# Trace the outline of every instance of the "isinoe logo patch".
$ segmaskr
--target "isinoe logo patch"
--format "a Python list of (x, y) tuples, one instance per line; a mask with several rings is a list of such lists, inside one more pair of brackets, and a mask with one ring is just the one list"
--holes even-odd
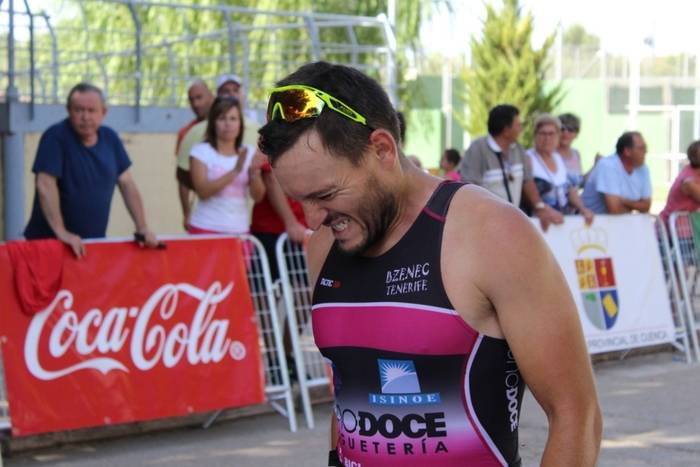
[(369, 394), (369, 403), (375, 405), (386, 405), (390, 406), (409, 405), (421, 405), (438, 404), (441, 402), (439, 393), (422, 393), (414, 362), (411, 360), (399, 360), (377, 359), (378, 365), (381, 394), (373, 393)]

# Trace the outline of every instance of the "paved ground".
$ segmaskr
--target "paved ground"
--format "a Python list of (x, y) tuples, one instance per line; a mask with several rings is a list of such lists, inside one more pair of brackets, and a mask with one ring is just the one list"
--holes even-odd
[[(667, 353), (596, 364), (595, 370), (605, 422), (604, 438), (599, 466), (619, 467), (624, 466), (700, 466), (700, 365), (686, 365)], [(288, 432), (285, 420), (273, 414), (219, 423), (205, 431), (199, 428), (178, 430), (17, 454), (5, 460), (5, 467), (34, 466), (123, 467), (146, 466), (244, 467), (273, 466), (325, 466), (329, 404), (316, 406), (317, 427), (311, 431), (302, 426), (296, 434)], [(546, 438), (546, 419), (533, 398), (528, 394), (524, 403), (521, 424), (521, 452), (525, 466), (537, 466)]]

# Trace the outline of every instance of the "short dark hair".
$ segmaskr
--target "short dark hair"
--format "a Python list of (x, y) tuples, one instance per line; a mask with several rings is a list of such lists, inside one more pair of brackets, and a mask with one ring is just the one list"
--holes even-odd
[(561, 123), (562, 127), (566, 127), (578, 133), (581, 127), (581, 122), (579, 117), (572, 113), (565, 113), (558, 116)]
[(492, 108), (489, 113), (488, 122), (488, 131), (491, 136), (497, 136), (506, 128), (512, 126), (515, 117), (519, 115), (519, 111), (517, 107), (509, 104), (501, 104)]
[(641, 133), (637, 131), (627, 131), (622, 134), (618, 139), (616, 145), (616, 153), (621, 157), (625, 148), (634, 148), (634, 135), (641, 137)]
[(213, 147), (217, 149), (216, 121), (219, 116), (227, 112), (232, 108), (237, 108), (239, 112), (240, 124), (240, 131), (234, 143), (236, 151), (241, 147), (244, 133), (244, 119), (240, 101), (236, 98), (232, 96), (220, 96), (215, 98), (212, 104), (207, 117), (207, 124), (204, 141), (209, 143)]
[(461, 157), (459, 153), (460, 152), (453, 148), (448, 148), (450, 149), (445, 149), (444, 153), (446, 160), (455, 166), (456, 166), (460, 163), (461, 159)]
[(369, 135), (371, 130), (381, 128), (389, 131), (398, 144), (400, 140), (398, 116), (386, 93), (376, 81), (357, 70), (346, 66), (321, 61), (304, 65), (290, 75), (278, 82), (277, 86), (300, 84), (310, 86), (323, 91), (344, 102), (367, 119), (367, 126), (354, 121), (330, 109), (325, 108), (318, 117), (301, 119), (291, 123), (276, 119), (269, 122), (259, 130), (261, 137), (259, 141), (260, 150), (268, 156), (273, 164), (285, 152), (294, 145), (302, 134), (313, 128), (317, 131), (324, 146), (331, 154), (349, 159), (355, 166), (359, 164), (369, 144)]
[(689, 145), (686, 152), (689, 162), (692, 167), (696, 168), (700, 167), (700, 140), (696, 140)]
[(406, 129), (406, 125), (405, 118), (403, 112), (399, 111), (397, 111), (397, 115), (399, 126), (399, 133), (402, 145), (403, 144), (405, 144)]
[(106, 103), (104, 94), (102, 90), (98, 87), (90, 83), (86, 82), (80, 82), (72, 87), (68, 94), (66, 102), (66, 107), (70, 108), (71, 99), (76, 92), (82, 93), (91, 92), (98, 94), (103, 105)]

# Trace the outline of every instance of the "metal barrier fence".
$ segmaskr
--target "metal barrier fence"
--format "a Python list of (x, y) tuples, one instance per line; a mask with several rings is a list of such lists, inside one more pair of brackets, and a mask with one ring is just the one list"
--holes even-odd
[(274, 294), (274, 289), (267, 255), (263, 246), (256, 238), (250, 235), (240, 235), (241, 239), (254, 247), (252, 249), (244, 248), (244, 255), (247, 266), (249, 284), (257, 317), (260, 336), (260, 346), (265, 372), (265, 388), (269, 403), (282, 415), (288, 418), (290, 430), (295, 433), (297, 426), (292, 391), (283, 343), (282, 328), (278, 319), (277, 303)]
[(0, 430), (6, 429), (10, 428), (10, 419), (8, 399), (6, 394), (4, 376), (4, 372), (2, 356), (2, 346), (0, 342)]
[(697, 303), (700, 298), (700, 272), (698, 268), (698, 252), (693, 235), (688, 212), (678, 212), (672, 214), (669, 219), (671, 235), (671, 247), (674, 253), (675, 267), (678, 278), (682, 307), (685, 316), (687, 329), (695, 354), (696, 361), (700, 361), (700, 347), (698, 336), (700, 317), (700, 303)]
[(35, 0), (15, 1), (11, 14), (8, 2), (0, 2), (0, 37), (9, 39), (6, 60), (0, 56), (0, 101), (7, 84), (16, 87), (20, 100), (35, 103), (62, 103), (72, 85), (85, 80), (92, 81), (105, 91), (111, 104), (142, 106), (186, 106), (186, 88), (193, 77), (213, 81), (222, 72), (238, 73), (246, 89), (247, 107), (263, 109), (268, 89), (277, 80), (308, 61), (327, 60), (350, 64), (373, 76), (386, 86), (392, 98), (396, 98), (395, 36), (386, 16), (369, 17), (303, 12), (278, 11), (194, 2), (184, 3), (147, 0), (68, 0), (52, 3)]
[(292, 350), (294, 356), (301, 399), (307, 425), (310, 429), (314, 427), (314, 421), (309, 391), (313, 387), (330, 385), (330, 379), (327, 364), (314, 343), (311, 319), (312, 289), (309, 280), (304, 247), (289, 241), (287, 234), (282, 234), (278, 240), (276, 246), (276, 252), (278, 267), (280, 274), (283, 296)]
[(655, 221), (655, 229), (657, 235), (666, 285), (671, 305), (675, 332), (675, 340), (673, 344), (676, 349), (683, 352), (688, 363), (692, 362), (692, 352), (689, 341), (684, 308), (678, 285), (678, 279), (674, 264), (672, 255), (673, 253), (669, 239), (668, 231), (662, 219), (657, 217)]
[[(289, 427), (292, 432), (297, 431), (297, 425), (292, 390), (286, 361), (281, 328), (278, 318), (277, 304), (274, 295), (274, 289), (267, 255), (261, 243), (255, 238), (249, 235), (240, 235), (241, 240), (247, 243), (248, 247), (244, 248), (244, 257), (247, 268), (247, 275), (258, 326), (260, 347), (265, 379), (265, 392), (269, 403), (275, 410), (288, 419)], [(8, 400), (6, 396), (1, 354), (0, 355), (0, 429), (11, 428)], [(216, 411), (203, 426), (208, 427), (222, 411)], [(162, 238), (183, 240), (182, 236)], [(203, 234), (194, 238), (207, 238)], [(104, 241), (120, 240), (112, 238)], [(85, 242), (87, 243), (103, 241), (102, 240)]]

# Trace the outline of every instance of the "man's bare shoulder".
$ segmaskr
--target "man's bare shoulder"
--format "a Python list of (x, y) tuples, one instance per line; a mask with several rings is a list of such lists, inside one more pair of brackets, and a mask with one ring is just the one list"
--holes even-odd
[(530, 255), (537, 255), (543, 246), (542, 238), (534, 225), (520, 210), (482, 188), (472, 185), (466, 185), (455, 194), (449, 209), (445, 226), (443, 244), (443, 251), (463, 258), (465, 254), (471, 261), (481, 259), (492, 261), (494, 255), (510, 254), (509, 262)]

